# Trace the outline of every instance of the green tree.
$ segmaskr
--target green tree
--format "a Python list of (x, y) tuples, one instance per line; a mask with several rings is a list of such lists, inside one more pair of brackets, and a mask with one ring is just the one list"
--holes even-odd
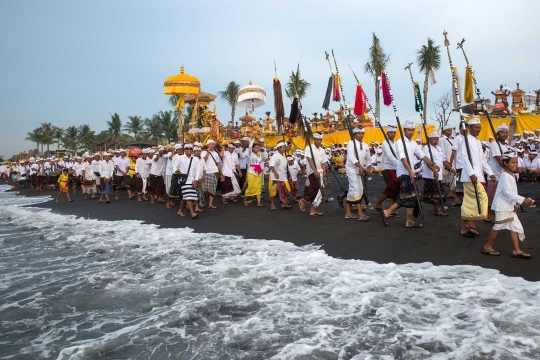
[(238, 102), (238, 92), (240, 89), (240, 85), (233, 81), (232, 81), (227, 84), (226, 90), (222, 91), (218, 91), (218, 96), (223, 100), (227, 102), (231, 108), (231, 125), (235, 125), (235, 115), (236, 109)]
[(151, 118), (147, 118), (144, 120), (144, 124), (146, 129), (146, 134), (148, 139), (156, 142), (160, 140), (163, 136), (163, 130), (161, 120), (157, 114), (154, 114)]
[(162, 133), (169, 143), (177, 142), (176, 141), (178, 138), (178, 122), (175, 118), (172, 111), (161, 111), (157, 114), (159, 118), (161, 123)]
[(40, 127), (42, 135), (42, 144), (46, 145), (47, 149), (46, 153), (49, 154), (50, 152), (50, 145), (53, 143), (55, 134), (55, 127), (50, 122), (48, 123), (41, 123), (41, 127)]
[(58, 149), (60, 146), (60, 144), (63, 137), (64, 129), (60, 127), (56, 127), (55, 125), (54, 129), (53, 140), (53, 144), (56, 143)]
[(139, 140), (139, 134), (140, 134), (145, 131), (144, 130), (144, 123), (141, 117), (139, 116), (128, 116), (129, 121), (123, 126), (123, 130), (133, 134), (134, 141), (135, 140)]
[(387, 56), (380, 44), (380, 41), (373, 31), (372, 40), (372, 45), (369, 49), (368, 54), (368, 59), (366, 63), (363, 68), (365, 73), (369, 74), (373, 77), (375, 84), (375, 92), (376, 114), (378, 119), (380, 119), (380, 86), (381, 76), (382, 72), (390, 61), (390, 55)]
[(28, 132), (26, 137), (25, 140), (34, 142), (35, 144), (36, 142), (36, 146), (39, 150), (40, 145), (41, 145), (43, 149), (43, 137), (41, 132), (41, 128), (37, 128), (32, 131), (33, 132)]
[(78, 129), (78, 139), (79, 145), (80, 143), (84, 150), (92, 152), (93, 152), (95, 148), (96, 140), (95, 131), (92, 131), (89, 125), (87, 124), (82, 124)]
[(66, 128), (63, 135), (62, 141), (65, 147), (69, 150), (71, 154), (75, 154), (77, 151), (78, 145), (79, 133), (77, 127), (73, 126), (69, 126), (71, 127)]
[(300, 101), (306, 96), (308, 91), (311, 86), (306, 80), (301, 78), (300, 69), (298, 64), (296, 72), (292, 71), (291, 76), (289, 80), (285, 86), (285, 91), (288, 98), (292, 101), (295, 95), (296, 93)]
[(417, 63), (419, 67), (421, 72), (425, 73), (425, 78), (423, 90), (424, 100), (423, 98), (424, 103), (423, 118), (425, 124), (427, 120), (426, 116), (427, 114), (428, 83), (428, 79), (431, 79), (431, 83), (436, 84), (435, 73), (440, 67), (441, 63), (440, 45), (435, 45), (435, 41), (431, 38), (427, 38), (427, 45), (423, 45), (417, 52)]
[(111, 120), (106, 122), (108, 129), (108, 137), (107, 142), (114, 145), (116, 147), (123, 142), (122, 126), (122, 122), (119, 115), (116, 113), (111, 114)]

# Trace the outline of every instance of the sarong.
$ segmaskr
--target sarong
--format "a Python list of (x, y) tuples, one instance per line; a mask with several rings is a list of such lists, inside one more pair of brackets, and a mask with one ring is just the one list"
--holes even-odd
[(185, 201), (196, 201), (198, 200), (196, 187), (195, 189), (192, 184), (185, 184), (181, 186), (182, 200)]
[(387, 197), (394, 200), (394, 202), (397, 198), (399, 193), (399, 184), (397, 180), (396, 171), (397, 170), (388, 170), (388, 169), (382, 171), (383, 178), (385, 182), (386, 186), (385, 190), (383, 192)]
[(125, 179), (125, 184), (128, 189), (134, 191), (135, 189), (135, 175), (131, 176), (127, 175)]
[(168, 196), (171, 199), (179, 199), (181, 194), (181, 187), (179, 183), (178, 182), (180, 175), (178, 174), (173, 174), (171, 177), (171, 184), (169, 189)]
[(349, 186), (347, 194), (346, 201), (349, 204), (358, 204), (361, 202), (363, 194), (363, 180), (361, 176), (358, 172), (358, 168), (352, 169), (346, 167), (346, 172), (348, 180)]
[(478, 208), (477, 204), (474, 190), (474, 186), (472, 182), (463, 182), (464, 188), (464, 193), (463, 202), (461, 208), (461, 216), (462, 220), (480, 220), (487, 219), (488, 213), (488, 201), (487, 194), (482, 184), (478, 183), (477, 184), (478, 195), (481, 209), (481, 214), (478, 213)]
[(150, 175), (149, 184), (149, 191), (152, 196), (155, 196), (160, 197), (164, 194), (165, 188), (165, 186), (164, 181), (162, 176)]
[(138, 194), (141, 194), (146, 193), (146, 184), (147, 180), (146, 178), (138, 177), (135, 176), (135, 188)]
[(67, 193), (69, 189), (69, 181), (65, 180), (63, 180), (59, 182), (60, 188), (62, 193)]
[(491, 180), (489, 180), (487, 184), (487, 188), (486, 190), (488, 198), (488, 204), (490, 204), (494, 201), (493, 200), (495, 194), (498, 182)]
[(50, 174), (49, 177), (48, 182), (49, 186), (56, 187), (56, 185), (58, 182), (59, 175), (55, 174)]
[(103, 191), (102, 193), (106, 195), (109, 195), (110, 193), (110, 184), (109, 182), (105, 182), (102, 178), (102, 187)]
[(206, 204), (204, 195), (204, 191), (202, 182), (198, 181), (196, 190), (197, 192), (198, 204), (200, 208), (206, 207), (205, 206)]
[(454, 191), (455, 195), (459, 196), (463, 196), (464, 194), (464, 187), (462, 181), (461, 183), (461, 179), (462, 169), (456, 169), (457, 173), (455, 189)]
[(213, 196), (215, 196), (216, 192), (217, 184), (217, 179), (216, 174), (212, 173), (207, 173), (205, 177), (204, 185), (205, 191), (212, 195)]
[(37, 176), (36, 177), (36, 186), (43, 186), (43, 185), (45, 182), (45, 177), (46, 179), (45, 175), (39, 175)]
[(312, 203), (320, 189), (319, 186), (319, 181), (315, 176), (313, 173), (308, 176), (309, 184), (308, 188), (304, 190), (303, 200), (307, 203)]
[(233, 173), (233, 176), (229, 177), (225, 176), (224, 179), (225, 179), (223, 183), (222, 184), (222, 195), (224, 198), (236, 196), (241, 194), (241, 190), (238, 179), (236, 174)]
[(262, 191), (262, 174), (260, 175), (256, 175), (249, 172), (247, 174), (247, 188), (245, 192), (245, 196), (253, 196), (260, 195)]
[(82, 184), (82, 188), (83, 194), (87, 194), (96, 193), (96, 188), (95, 181), (92, 183), (88, 182)]
[(288, 196), (290, 192), (290, 186), (288, 181), (276, 181), (269, 179), (268, 188), (270, 197), (279, 197), (280, 201), (286, 204)]
[[(439, 194), (437, 184), (437, 180), (432, 179), (424, 178), (423, 197), (423, 199), (428, 201), (433, 200), (440, 200), (439, 198)], [(440, 181), (439, 184), (440, 186)]]
[(113, 182), (115, 189), (119, 189), (123, 186), (124, 180), (124, 176), (118, 175), (113, 175)]
[(519, 240), (523, 241), (525, 237), (523, 226), (518, 218), (517, 213), (512, 211), (495, 211), (495, 225), (493, 226), (493, 230), (507, 230), (512, 231), (517, 233)]
[(164, 176), (165, 192), (166, 194), (170, 194), (171, 183), (172, 179), (172, 175), (166, 175)]
[(396, 203), (402, 207), (409, 208), (414, 208), (418, 206), (416, 199), (416, 194), (414, 184), (409, 175), (402, 175), (398, 178), (399, 190), (399, 195), (397, 199), (396, 198)]

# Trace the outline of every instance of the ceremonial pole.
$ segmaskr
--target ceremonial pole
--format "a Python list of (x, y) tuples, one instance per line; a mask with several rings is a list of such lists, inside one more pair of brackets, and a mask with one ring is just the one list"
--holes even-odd
[[(457, 81), (455, 73), (455, 69), (453, 66), (449, 49), (450, 42), (447, 38), (447, 33), (445, 30), (443, 34), (445, 38), (444, 44), (447, 49), (449, 63), (451, 70), (454, 93), (454, 95), (456, 98), (459, 112), (460, 116), (460, 126), (464, 133), (464, 140), (468, 157), (472, 167), (473, 165), (467, 134), (467, 130), (465, 126), (465, 118), (463, 114), (461, 107), (461, 101), (457, 85)], [(483, 214), (482, 213), (478, 192), (477, 184), (476, 182), (472, 182), (474, 189), (478, 210), (479, 215)]]
[[(308, 126), (305, 118), (302, 114), (302, 105), (300, 101), (296, 87), (295, 87), (291, 77), (291, 82), (293, 85), (295, 92), (293, 103), (291, 107), (291, 114), (289, 117), (289, 121), (294, 124), (296, 120), (291, 118), (293, 114), (298, 117), (298, 112), (301, 113), (299, 117), (303, 127), (308, 145), (310, 150), (311, 158), (316, 171), (317, 167), (315, 163), (315, 158), (310, 139), (311, 134), (311, 130)], [(323, 196), (322, 185), (321, 179), (317, 178), (318, 185), (322, 200), (320, 201), (323, 203), (324, 211), (327, 212), (325, 200)], [(296, 105), (294, 101), (294, 100), (296, 100)]]
[[(341, 97), (343, 101), (343, 106), (340, 99), (340, 107), (349, 113), (345, 116), (345, 120), (351, 140), (353, 144), (355, 155), (361, 167), (363, 168), (361, 163), (356, 145), (351, 123), (350, 124), (351, 111), (348, 107), (345, 99), (345, 95), (343, 89), (342, 83), (339, 84), (340, 87)], [(366, 204), (369, 208), (370, 205), (367, 188), (364, 177), (365, 171), (361, 173), (360, 179), (362, 183), (363, 190)], [(336, 69), (336, 74), (340, 75), (339, 74), (337, 63), (333, 50), (331, 50), (334, 62)], [(333, 72), (331, 64), (329, 58), (329, 54), (325, 51), (327, 62), (328, 60), (330, 70), (333, 77)], [(362, 146), (361, 142), (360, 144), (361, 148)]]
[[(425, 123), (425, 119), (424, 119), (421, 111), (418, 111), (420, 117), (423, 130), (427, 143), (427, 145), (431, 162), (434, 162), (433, 153), (432, 154), (431, 144), (429, 143), (429, 139)], [(415, 98), (416, 104), (420, 104), (418, 93), (416, 88), (412, 72), (411, 67), (413, 63), (409, 63), (404, 70), (409, 70), (410, 75), (413, 87)], [(436, 181), (439, 198), (441, 202), (441, 208), (444, 214), (445, 212), (444, 206), (444, 202), (439, 182), (439, 179), (435, 179)]]
[[(402, 127), (401, 126), (395, 103), (394, 97), (392, 93), (390, 84), (390, 80), (388, 76), (388, 72), (385, 70), (383, 70), (384, 75), (386, 75), (386, 84), (388, 88), (391, 99), (391, 101), (396, 119), (402, 142), (403, 146), (404, 153), (408, 164), (411, 169), (414, 169), (414, 167), (411, 163), (406, 145)], [(419, 207), (421, 218), (424, 219), (423, 212), (421, 204), (419, 197), (418, 190), (415, 177), (410, 180), (413, 184), (415, 192), (415, 196)]]
[[(502, 158), (503, 154), (502, 148), (500, 143), (498, 140), (497, 135), (490, 116), (485, 103), (485, 99), (482, 96), (476, 79), (475, 72), (473, 71), (465, 52), (463, 45), (466, 40), (463, 38), (461, 42), (458, 44), (456, 49), (461, 49), (465, 59), (467, 65), (468, 71), (469, 71), (476, 89), (476, 93), (478, 97), (481, 101), (482, 109), (487, 119), (491, 129), (492, 133), (497, 144)], [(524, 208), (522, 204), (520, 204), (520, 210), (524, 213)]]
[[(380, 129), (382, 133), (385, 140), (386, 141), (390, 144), (390, 140), (388, 139), (387, 135), (382, 126), (371, 104), (370, 103), (368, 98), (364, 90), (363, 91), (362, 89), (363, 95), (370, 110), (373, 116), (376, 124)], [(358, 83), (360, 82), (359, 81), (356, 75), (348, 63), (349, 68), (350, 68), (353, 75)], [(390, 149), (394, 157), (397, 159), (397, 155), (396, 154), (391, 146), (389, 146)]]

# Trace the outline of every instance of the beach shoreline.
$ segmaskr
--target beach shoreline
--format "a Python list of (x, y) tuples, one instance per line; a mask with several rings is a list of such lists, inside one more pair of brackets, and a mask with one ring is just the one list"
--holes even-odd
[[(84, 200), (80, 191), (73, 197), (74, 203), (68, 203), (64, 196), (58, 205), (53, 200), (32, 206), (49, 209), (55, 213), (108, 221), (134, 220), (157, 225), (163, 228), (191, 228), (198, 233), (215, 233), (240, 236), (250, 239), (271, 240), (280, 240), (293, 243), (298, 246), (313, 244), (321, 247), (328, 255), (336, 258), (364, 260), (380, 263), (394, 263), (398, 264), (430, 262), (436, 265), (471, 265), (495, 269), (508, 276), (521, 277), (529, 281), (540, 281), (537, 262), (540, 257), (540, 232), (537, 227), (532, 226), (539, 215), (537, 208), (527, 209), (525, 213), (518, 214), (525, 228), (526, 239), (521, 245), (524, 251), (532, 254), (532, 260), (517, 259), (510, 257), (512, 249), (508, 233), (502, 231), (493, 246), (502, 254), (498, 257), (481, 255), (482, 248), (492, 227), (492, 223), (477, 221), (477, 227), (482, 235), (471, 239), (460, 237), (460, 207), (449, 207), (449, 217), (433, 216), (431, 205), (423, 204), (424, 218), (424, 229), (405, 229), (404, 224), (404, 210), (400, 209), (401, 217), (391, 219), (388, 228), (383, 225), (377, 212), (366, 210), (370, 221), (344, 220), (344, 210), (338, 207), (336, 202), (327, 202), (325, 216), (314, 218), (299, 211), (297, 205), (291, 210), (270, 211), (267, 193), (263, 208), (257, 208), (253, 202), (249, 207), (244, 207), (241, 202), (222, 205), (220, 201), (216, 202), (217, 210), (206, 210), (196, 219), (177, 217), (177, 206), (168, 210), (162, 203), (137, 202), (136, 198), (129, 200), (125, 191), (121, 192), (120, 200), (116, 201), (111, 196), (111, 204), (101, 203), (96, 200)], [(534, 197), (537, 192), (535, 183), (519, 183), (519, 194)], [(372, 203), (382, 188), (382, 179), (375, 174), (370, 184)], [(17, 190), (20, 196), (56, 196), (56, 191), (36, 192), (30, 189)]]

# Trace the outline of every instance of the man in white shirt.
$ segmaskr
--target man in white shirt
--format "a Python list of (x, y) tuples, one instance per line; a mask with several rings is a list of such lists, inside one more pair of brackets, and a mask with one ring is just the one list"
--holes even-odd
[[(453, 140), (451, 136), (453, 132), (453, 127), (450, 125), (446, 125), (443, 129), (441, 137), (438, 142), (438, 146), (442, 149), (446, 160), (450, 161), (452, 154)], [(453, 193), (455, 186), (455, 175), (450, 171), (447, 170), (443, 172), (442, 186), (448, 186), (448, 193), (447, 197), (452, 198), (454, 197)], [(453, 166), (455, 164), (449, 163)]]
[[(499, 179), (504, 171), (502, 159), (502, 155), (511, 149), (506, 143), (509, 136), (509, 127), (504, 123), (497, 128), (496, 135), (497, 139), (489, 144), (489, 154), (488, 163), (496, 179), (495, 181), (488, 181), (487, 188), (488, 204), (491, 205), (494, 197)], [(494, 221), (494, 213), (488, 205), (488, 212), (489, 210), (488, 219), (490, 221)]]
[(540, 161), (537, 157), (537, 151), (530, 150), (528, 154), (525, 157), (523, 161), (523, 166), (525, 174), (525, 179), (531, 181), (540, 181)]
[(84, 159), (83, 163), (81, 180), (82, 186), (82, 191), (84, 195), (85, 200), (87, 200), (89, 195), (91, 195), (92, 199), (96, 199), (96, 188), (95, 181), (94, 168), (92, 164), (92, 157), (89, 156)]
[[(173, 157), (178, 153), (183, 154), (183, 144), (175, 144), (172, 149), (168, 147), (166, 149), (167, 154), (164, 157), (165, 164), (164, 165), (164, 175), (165, 193), (168, 197), (165, 207), (168, 209), (173, 205), (175, 200), (179, 198), (179, 190), (178, 186), (175, 190), (175, 193), (178, 193), (178, 195), (172, 198), (168, 195), (172, 192), (171, 191), (173, 172), (173, 168), (172, 161)], [(174, 151), (168, 151), (170, 150)]]
[[(423, 194), (423, 201), (430, 204), (433, 204), (434, 208), (434, 215), (439, 216), (448, 216), (448, 214), (443, 211), (439, 190), (442, 190), (443, 171), (439, 171), (438, 178), (435, 178), (433, 173), (424, 162), (422, 172), (424, 181)], [(422, 149), (425, 155), (432, 159), (436, 166), (442, 169), (446, 168), (451, 173), (455, 174), (455, 170), (450, 165), (445, 156), (443, 149), (439, 146), (440, 134), (437, 132), (432, 132), (429, 136), (428, 143)]]
[(240, 182), (238, 179), (242, 177), (242, 172), (241, 174), (238, 158), (238, 156), (235, 151), (235, 144), (230, 143), (227, 148), (222, 157), (223, 161), (222, 174), (224, 178), (222, 181), (222, 200), (223, 204), (227, 204), (227, 199), (229, 199), (235, 203), (237, 202), (236, 197), (241, 194)]
[(160, 202), (165, 203), (165, 200), (163, 199), (163, 195), (165, 191), (165, 185), (163, 175), (165, 163), (165, 158), (166, 154), (164, 146), (160, 146), (157, 153), (152, 157), (152, 163), (150, 171), (149, 184), (149, 190), (151, 203)]
[(197, 190), (196, 190), (199, 177), (199, 159), (193, 155), (193, 146), (190, 144), (184, 144), (184, 155), (180, 156), (175, 162), (174, 169), (173, 168), (175, 174), (182, 174), (183, 182), (181, 186), (181, 195), (182, 199), (179, 207), (178, 215), (184, 217), (183, 210), (186, 206), (190, 212), (192, 220), (193, 219), (197, 218), (198, 214), (195, 210), (195, 203), (198, 199)]
[[(454, 192), (455, 198), (452, 206), (461, 206), (462, 202), (463, 192), (463, 184), (460, 179), (463, 166), (463, 162), (461, 149), (464, 144), (464, 135), (466, 130), (463, 130), (460, 126), (459, 133), (455, 137), (453, 142), (452, 149), (452, 154), (449, 162), (453, 165), (456, 170), (457, 174), (455, 181), (456, 181)], [(466, 128), (469, 125), (465, 124)]]
[[(470, 238), (481, 234), (476, 230), (474, 221), (487, 219), (488, 215), (488, 197), (483, 185), (481, 183), (485, 183), (484, 172), (488, 174), (494, 182), (496, 179), (484, 155), (481, 142), (477, 137), (481, 130), (480, 120), (477, 118), (473, 118), (468, 122), (469, 134), (467, 137), (470, 153), (470, 159), (465, 142), (463, 144), (460, 150), (463, 161), (463, 167), (460, 179), (463, 183), (464, 189), (464, 193), (463, 202), (461, 208), (461, 216), (462, 220), (461, 235)], [(478, 202), (480, 205), (480, 212), (478, 208)], [(477, 191), (478, 199), (476, 196)]]
[(269, 191), (270, 196), (271, 210), (277, 210), (275, 203), (275, 199), (277, 196), (281, 200), (283, 209), (290, 209), (291, 207), (288, 202), (288, 196), (290, 191), (289, 184), (287, 177), (287, 168), (288, 164), (285, 156), (286, 144), (282, 140), (276, 145), (277, 151), (272, 156), (269, 161), (270, 172)]
[(93, 164), (93, 170), (95, 178), (96, 188), (97, 193), (100, 194), (102, 189), (101, 188), (100, 169), (101, 157), (99, 153), (95, 153), (93, 157), (92, 166)]
[(115, 166), (114, 182), (115, 186), (115, 200), (119, 200), (119, 190), (123, 185), (126, 177), (129, 170), (130, 164), (130, 160), (126, 156), (126, 151), (123, 149), (119, 149), (119, 157), (116, 157), (114, 162)]
[(297, 202), (296, 198), (298, 194), (298, 175), (301, 171), (301, 168), (297, 161), (293, 156), (288, 156), (286, 157), (288, 164), (288, 168), (291, 179), (292, 184), (291, 185), (293, 196), (294, 201)]
[(241, 140), (240, 145), (236, 145), (235, 153), (237, 153), (240, 170), (242, 174), (239, 181), (241, 189), (243, 194), (247, 186), (247, 169), (249, 165), (250, 151), (249, 145), (251, 139), (248, 137), (243, 137)]
[(204, 190), (203, 186), (205, 178), (206, 172), (206, 162), (202, 160), (201, 155), (201, 143), (195, 141), (193, 149), (194, 154), (199, 160), (199, 177), (197, 183), (197, 188), (196, 186), (198, 200), (195, 203), (195, 212), (199, 213), (204, 211), (202, 209), (205, 205)]
[(205, 191), (209, 194), (208, 208), (213, 209), (217, 209), (213, 204), (214, 199), (216, 195), (216, 191), (218, 180), (224, 181), (220, 161), (220, 155), (215, 149), (215, 141), (211, 139), (207, 141), (207, 149), (201, 153), (201, 159), (205, 162), (206, 168), (206, 174), (204, 184)]
[(135, 167), (135, 185), (138, 197), (138, 202), (147, 201), (146, 192), (147, 183), (150, 171), (150, 169), (147, 164), (148, 149), (143, 149), (141, 157), (137, 159)]
[(108, 195), (110, 194), (110, 184), (115, 168), (114, 164), (111, 159), (111, 154), (107, 153), (102, 154), (105, 159), (100, 162), (100, 175), (102, 190), (99, 202), (103, 202), (110, 203)]
[(313, 133), (313, 144), (307, 146), (304, 151), (306, 159), (306, 171), (309, 181), (309, 185), (307, 189), (305, 189), (303, 197), (299, 202), (300, 211), (304, 212), (306, 204), (311, 204), (310, 215), (313, 216), (323, 216), (323, 213), (317, 211), (317, 207), (314, 203), (320, 190), (322, 195), (322, 189), (326, 184), (326, 162), (327, 160), (325, 151), (322, 145), (322, 134), (318, 133)]
[(406, 222), (405, 226), (408, 228), (422, 228), (424, 224), (415, 224), (413, 216), (417, 216), (420, 205), (417, 200), (414, 169), (411, 165), (415, 156), (424, 161), (434, 174), (434, 178), (438, 178), (438, 173), (440, 169), (424, 154), (420, 146), (412, 138), (415, 132), (416, 127), (414, 122), (406, 121), (403, 127), (403, 133), (404, 137), (396, 144), (397, 155), (400, 160), (397, 163), (396, 175), (398, 179), (399, 187), (399, 195), (395, 203), (389, 208), (385, 210), (379, 209), (377, 210), (383, 218), (383, 222), (387, 225), (387, 218), (400, 207), (406, 207)]
[[(349, 188), (347, 192), (346, 203), (346, 208), (345, 219), (356, 219), (362, 221), (368, 220), (370, 218), (364, 214), (361, 207), (361, 201), (364, 194), (364, 185), (363, 183), (365, 179), (363, 176), (366, 171), (369, 172), (372, 168), (371, 164), (370, 149), (368, 145), (362, 142), (365, 134), (364, 128), (355, 127), (353, 130), (354, 139), (347, 144), (347, 159), (345, 165), (346, 173), (348, 180)], [(358, 212), (357, 216), (352, 214), (352, 207), (354, 206)]]
[(82, 157), (76, 157), (76, 161), (74, 162), (72, 167), (73, 173), (73, 193), (75, 196), (78, 187), (82, 186), (81, 185), (82, 167), (83, 167), (82, 162)]
[[(397, 181), (396, 171), (397, 167), (397, 153), (394, 140), (396, 135), (396, 127), (389, 125), (386, 132), (388, 140), (384, 141), (381, 146), (382, 150), (382, 175), (386, 185), (386, 187), (381, 196), (375, 205), (375, 209), (381, 209), (384, 201), (388, 198), (389, 200), (389, 208), (393, 205), (399, 193), (399, 185)], [(399, 213), (395, 213), (391, 216), (399, 216)]]
[(181, 174), (179, 169), (180, 165), (180, 160), (183, 156), (184, 149), (182, 144), (175, 144), (174, 147), (175, 153), (172, 157), (171, 164), (171, 175), (169, 180), (170, 184), (168, 191), (168, 201), (165, 207), (169, 208), (180, 198), (181, 194), (181, 185), (179, 184), (180, 174)]

